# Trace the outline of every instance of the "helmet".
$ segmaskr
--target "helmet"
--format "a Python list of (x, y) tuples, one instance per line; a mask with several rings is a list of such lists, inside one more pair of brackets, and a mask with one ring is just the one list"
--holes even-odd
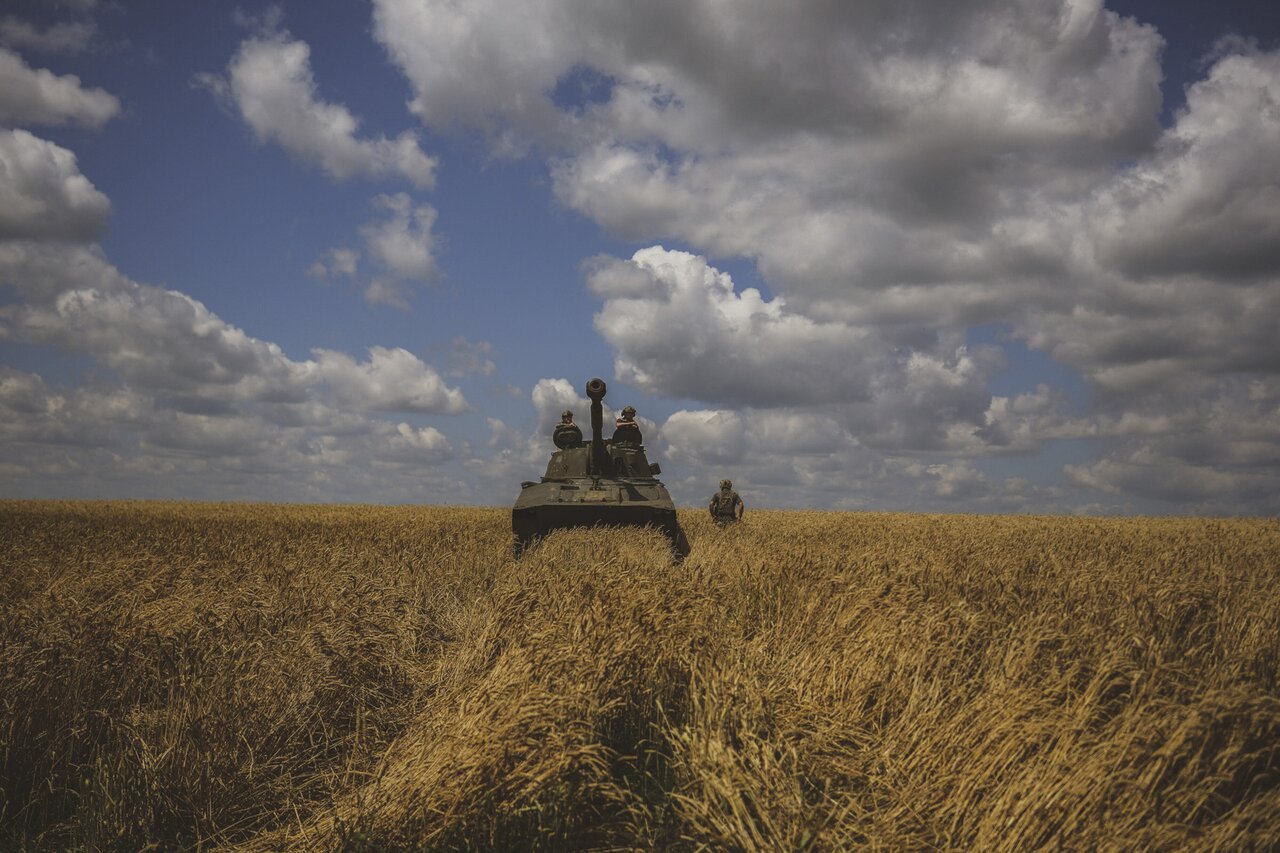
[(636, 413), (636, 409), (632, 406), (628, 405), (622, 409), (623, 416), (628, 416), (633, 418)]
[(722, 479), (720, 482), (720, 487), (723, 489), (728, 489), (732, 488), (732, 484), (731, 480), (727, 479)]

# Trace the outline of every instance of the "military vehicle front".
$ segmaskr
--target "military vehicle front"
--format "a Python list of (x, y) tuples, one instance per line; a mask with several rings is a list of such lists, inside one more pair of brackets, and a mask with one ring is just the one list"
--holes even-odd
[(601, 526), (652, 526), (664, 534), (678, 559), (689, 553), (687, 541), (678, 524), (674, 503), (664, 485), (657, 478), (661, 468), (647, 460), (643, 444), (629, 438), (633, 430), (619, 430), (620, 439), (604, 440), (602, 401), (607, 390), (604, 381), (595, 377), (586, 384), (586, 392), (591, 401), (591, 440), (586, 443), (568, 431), (557, 431), (555, 450), (540, 482), (525, 482), (512, 510), (514, 553), (518, 559), (534, 542), (554, 529)]

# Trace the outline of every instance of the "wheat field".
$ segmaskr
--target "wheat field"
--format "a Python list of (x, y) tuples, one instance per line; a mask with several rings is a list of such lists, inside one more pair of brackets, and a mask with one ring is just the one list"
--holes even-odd
[(514, 563), (506, 510), (482, 508), (0, 502), (0, 847), (7, 849), (490, 850), (523, 849), (831, 850), (836, 849), (1263, 849), (1280, 847), (1280, 524), (1276, 520), (1096, 519), (758, 511), (738, 527), (720, 531), (697, 511), (682, 514), (693, 552), (675, 564), (653, 531), (567, 530)]

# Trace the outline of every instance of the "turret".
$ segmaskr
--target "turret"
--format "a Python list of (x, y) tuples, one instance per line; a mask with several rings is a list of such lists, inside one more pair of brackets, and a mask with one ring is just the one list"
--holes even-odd
[(613, 461), (606, 450), (603, 435), (603, 414), (602, 401), (607, 389), (606, 383), (601, 378), (593, 378), (586, 383), (586, 393), (591, 401), (591, 422), (592, 434), (590, 460), (590, 471), (593, 476), (613, 477), (614, 473)]

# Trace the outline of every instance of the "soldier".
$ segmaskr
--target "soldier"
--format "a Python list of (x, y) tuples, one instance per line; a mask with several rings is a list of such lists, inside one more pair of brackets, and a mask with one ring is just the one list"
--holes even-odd
[(558, 448), (565, 449), (582, 445), (582, 430), (573, 422), (573, 414), (571, 410), (564, 410), (560, 422), (556, 424), (553, 434), (553, 442)]
[(616, 445), (627, 444), (639, 446), (643, 443), (639, 427), (635, 420), (636, 409), (629, 405), (623, 408), (621, 415), (616, 421), (612, 442)]
[(745, 505), (741, 498), (732, 488), (732, 483), (728, 478), (720, 481), (720, 490), (712, 496), (709, 506), (709, 511), (713, 520), (721, 527), (741, 520), (745, 510)]

